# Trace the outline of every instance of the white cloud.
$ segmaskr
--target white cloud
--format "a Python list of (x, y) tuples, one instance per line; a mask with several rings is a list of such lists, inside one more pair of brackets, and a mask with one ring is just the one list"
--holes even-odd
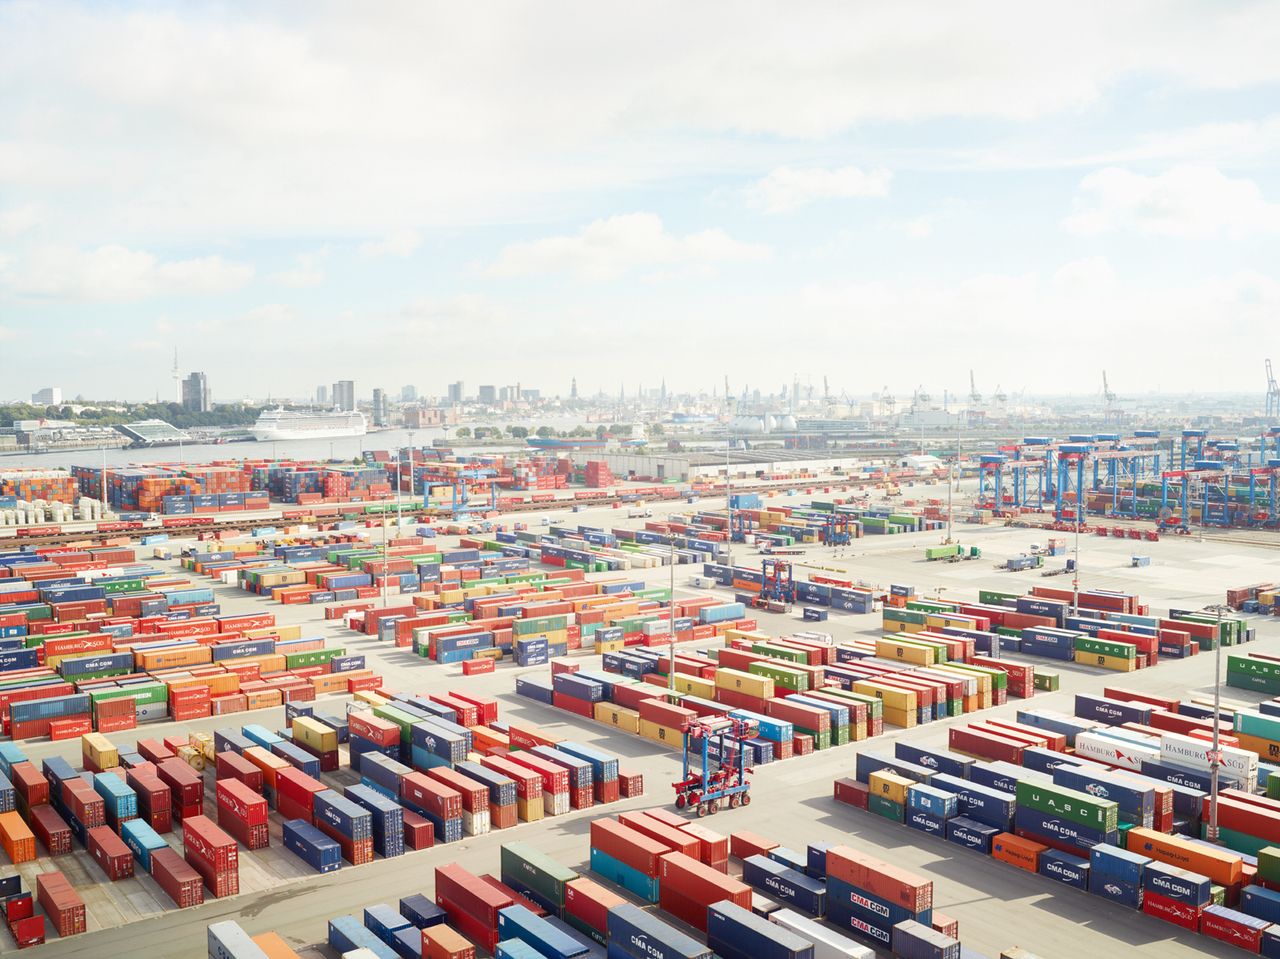
[(748, 204), (772, 214), (788, 212), (818, 200), (863, 197), (882, 197), (887, 195), (891, 173), (887, 170), (878, 168), (867, 172), (853, 166), (834, 169), (812, 168), (796, 168), (784, 166), (775, 169), (748, 189), (746, 193)]
[(167, 295), (211, 295), (232, 292), (243, 287), (253, 275), (253, 268), (246, 264), (226, 260), (217, 255), (185, 260), (163, 261), (151, 253), (118, 245), (106, 245), (90, 251), (53, 247), (38, 248), (0, 274), (0, 284), (16, 295), (95, 302), (114, 301), (132, 301)]
[(34, 205), (25, 205), (18, 207), (0, 211), (0, 237), (12, 239), (27, 233), (39, 224), (40, 220), (39, 212)]
[(566, 272), (589, 280), (607, 280), (637, 268), (665, 266), (685, 267), (727, 262), (756, 261), (769, 258), (771, 252), (766, 246), (735, 240), (717, 228), (679, 236), (666, 231), (659, 216), (649, 213), (633, 213), (591, 222), (575, 235), (549, 237), (534, 241), (514, 244), (504, 249), (487, 271), (494, 276), (516, 276), (554, 272)]
[(293, 266), (289, 269), (276, 274), (271, 278), (281, 285), (294, 288), (302, 288), (318, 286), (325, 280), (325, 273), (321, 265), (326, 256), (325, 251), (319, 253), (299, 254), (295, 257)]
[(1108, 261), (1101, 257), (1089, 257), (1067, 263), (1056, 271), (1053, 276), (1053, 283), (1060, 288), (1075, 291), (1104, 289), (1112, 286), (1116, 279), (1115, 273)]
[(1212, 166), (1177, 166), (1160, 175), (1145, 175), (1112, 166), (1084, 177), (1078, 189), (1073, 212), (1063, 223), (1069, 232), (1087, 236), (1119, 231), (1182, 237), (1239, 236), (1280, 231), (1280, 205), (1266, 200), (1254, 180), (1228, 177)]
[(394, 232), (377, 241), (371, 241), (361, 244), (358, 251), (360, 256), (367, 258), (374, 258), (386, 256), (406, 258), (412, 254), (421, 244), (421, 237), (416, 231), (409, 229), (401, 229)]

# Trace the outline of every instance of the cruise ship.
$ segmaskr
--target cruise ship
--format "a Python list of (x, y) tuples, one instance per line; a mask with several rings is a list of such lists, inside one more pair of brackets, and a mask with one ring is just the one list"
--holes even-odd
[(257, 441), (340, 438), (362, 436), (368, 431), (364, 414), (358, 411), (310, 411), (288, 410), (280, 407), (263, 411), (250, 432)]

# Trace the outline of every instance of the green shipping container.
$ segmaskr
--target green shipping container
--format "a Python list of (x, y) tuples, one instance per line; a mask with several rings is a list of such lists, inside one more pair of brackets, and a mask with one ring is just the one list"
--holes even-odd
[(903, 806), (887, 798), (873, 794), (868, 797), (868, 810), (874, 814), (899, 823), (905, 823), (905, 811)]
[(1035, 668), (1034, 679), (1034, 686), (1036, 690), (1043, 691), (1057, 691), (1060, 687), (1060, 675), (1057, 671), (1044, 670), (1038, 664)]
[(1135, 659), (1137, 650), (1133, 644), (1096, 639), (1091, 637), (1079, 636), (1074, 639), (1074, 650), (1093, 654), (1097, 654), (1127, 659)]
[(754, 674), (772, 678), (776, 685), (789, 689), (795, 692), (805, 692), (809, 690), (809, 679), (807, 673), (803, 673), (780, 664), (754, 662), (749, 665), (748, 671)]
[(1082, 792), (1049, 785), (1043, 785), (1024, 780), (1017, 783), (1016, 796), (1018, 805), (1065, 819), (1083, 826), (1107, 832), (1115, 831), (1119, 826), (1118, 804), (1114, 801), (1098, 799)]
[(550, 857), (538, 851), (525, 842), (519, 841), (502, 845), (500, 852), (500, 872), (502, 882), (519, 891), (530, 890), (535, 894), (534, 898), (559, 916), (563, 914), (565, 884), (577, 878), (577, 874)]

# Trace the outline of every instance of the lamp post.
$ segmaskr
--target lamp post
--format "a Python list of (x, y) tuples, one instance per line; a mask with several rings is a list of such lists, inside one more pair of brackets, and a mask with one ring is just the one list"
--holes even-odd
[(674, 590), (675, 580), (674, 575), (676, 560), (676, 553), (674, 537), (668, 532), (670, 549), (669, 564), (669, 587), (670, 591), (668, 603), (669, 615), (668, 619), (669, 633), (669, 664), (668, 687), (670, 693), (675, 694), (675, 646), (676, 642), (675, 625)]
[(1224, 612), (1232, 612), (1231, 608), (1220, 604), (1210, 604), (1201, 611), (1215, 614), (1216, 618), (1213, 725), (1212, 736), (1212, 751), (1210, 757), (1210, 819), (1205, 837), (1210, 841), (1215, 843), (1219, 841), (1218, 815), (1219, 811), (1219, 788), (1221, 760), (1220, 729), (1222, 622)]

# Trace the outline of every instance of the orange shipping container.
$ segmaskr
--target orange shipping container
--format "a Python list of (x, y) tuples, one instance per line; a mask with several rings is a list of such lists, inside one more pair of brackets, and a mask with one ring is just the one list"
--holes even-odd
[(1048, 846), (1008, 833), (1001, 833), (993, 838), (991, 857), (1033, 872), (1037, 872), (1040, 853), (1047, 851)]
[(33, 861), (36, 857), (35, 837), (16, 810), (0, 814), (0, 842), (11, 862), (17, 864)]
[(243, 757), (262, 770), (264, 784), (274, 790), (276, 786), (276, 775), (279, 770), (289, 768), (290, 764), (284, 759), (273, 754), (258, 745), (244, 749)]
[(1208, 877), (1215, 883), (1225, 886), (1230, 886), (1240, 882), (1242, 877), (1243, 863), (1239, 855), (1225, 849), (1219, 850), (1197, 844), (1186, 839), (1161, 833), (1151, 829), (1136, 827), (1129, 831), (1127, 838), (1127, 849), (1164, 863), (1188, 870)]

